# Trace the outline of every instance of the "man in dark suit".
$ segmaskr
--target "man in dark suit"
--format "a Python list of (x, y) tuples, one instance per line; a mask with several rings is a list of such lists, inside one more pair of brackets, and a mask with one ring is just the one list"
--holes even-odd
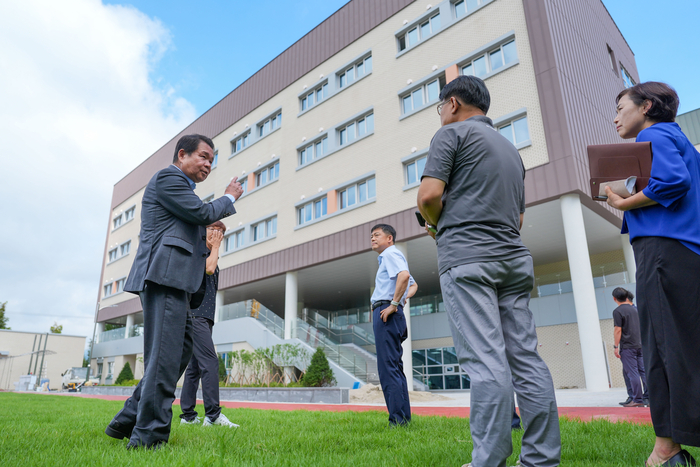
[(146, 187), (142, 202), (140, 244), (124, 289), (140, 296), (144, 317), (144, 375), (134, 392), (105, 430), (106, 434), (117, 439), (130, 438), (127, 449), (139, 447), (154, 448), (168, 441), (172, 417), (172, 404), (175, 398), (176, 383), (186, 368), (192, 354), (190, 300), (202, 282), (207, 254), (205, 226), (235, 213), (233, 203), (242, 193), (242, 188), (235, 177), (228, 186), (223, 197), (204, 204), (194, 192), (195, 183), (204, 181), (210, 173), (214, 154), (212, 140), (202, 135), (187, 135), (178, 140), (172, 165), (156, 173)]

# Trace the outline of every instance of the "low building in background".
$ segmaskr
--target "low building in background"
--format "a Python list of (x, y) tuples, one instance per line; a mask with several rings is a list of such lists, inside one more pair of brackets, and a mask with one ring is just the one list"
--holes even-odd
[(639, 80), (633, 53), (600, 0), (445, 0), (441, 2), (352, 0), (248, 79), (132, 171), (114, 186), (99, 293), (98, 336), (91, 368), (108, 385), (128, 360), (138, 379), (143, 373), (142, 309), (138, 298), (122, 290), (137, 248), (142, 194), (152, 174), (170, 164), (177, 140), (184, 134), (201, 133), (213, 138), (216, 155), (211, 175), (195, 189), (205, 202), (221, 195), (227, 182), (237, 175), (247, 191), (236, 203), (237, 214), (223, 220), (228, 229), (222, 248), (214, 341), (220, 354), (243, 348), (250, 350), (283, 342), (325, 347), (340, 385), (377, 381), (369, 300), (377, 265), (369, 240), (371, 225), (388, 222), (398, 230), (397, 244), (421, 289), (410, 302), (410, 338), (405, 344), (405, 368), (415, 389), (469, 389), (469, 377), (459, 368), (440, 292), (435, 244), (415, 222), (416, 196), (432, 135), (441, 125), (435, 108), (443, 85), (463, 73), (483, 78), (493, 98), (488, 114), (498, 131), (516, 146), (526, 167), (526, 211), (522, 237), (534, 256), (535, 272), (531, 305), (536, 320), (541, 352), (552, 372), (556, 388), (574, 387), (598, 390), (624, 386), (620, 365), (613, 353), (611, 289), (621, 284), (634, 292), (635, 265), (628, 237), (620, 235), (621, 215), (589, 197), (587, 144), (621, 143), (613, 125), (616, 94)]
[(52, 390), (60, 390), (62, 386), (62, 374), (72, 367), (82, 367), (87, 337), (48, 333), (36, 333), (7, 330), (0, 330), (0, 390), (16, 390), (15, 383), (20, 382), (20, 377), (28, 375), (35, 375), (37, 386), (44, 380), (49, 379), (48, 388)]

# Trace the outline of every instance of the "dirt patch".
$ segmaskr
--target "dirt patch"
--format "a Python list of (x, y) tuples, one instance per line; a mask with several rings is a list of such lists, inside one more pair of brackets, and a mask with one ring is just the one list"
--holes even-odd
[[(349, 391), (350, 403), (354, 403), (358, 404), (365, 403), (385, 403), (384, 396), (380, 386), (377, 386), (370, 383), (365, 385), (361, 388)], [(416, 391), (409, 391), (409, 398), (411, 402), (428, 402), (444, 400), (451, 400), (450, 398), (440, 395), (428, 392)]]

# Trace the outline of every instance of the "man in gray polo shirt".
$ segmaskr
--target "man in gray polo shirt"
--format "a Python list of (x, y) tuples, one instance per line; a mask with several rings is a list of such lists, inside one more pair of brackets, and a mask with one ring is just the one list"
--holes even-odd
[(512, 450), (511, 427), (514, 388), (517, 395), (524, 428), (520, 460), (524, 467), (544, 467), (560, 465), (561, 446), (557, 408), (550, 372), (538, 353), (534, 319), (528, 306), (534, 279), (532, 256), (522, 242), (519, 233), (525, 209), (524, 192), (525, 170), (519, 153), (509, 141), (495, 130), (490, 119), (485, 116), (490, 104), (489, 93), (482, 80), (473, 76), (460, 76), (446, 85), (440, 95), (438, 110), (442, 126), (432, 140), (418, 195), (418, 207), (426, 221), (437, 229), (437, 234), (429, 232), (437, 241), (440, 282), (459, 362), (471, 379), (470, 427), (473, 442), (472, 463), (473, 467), (503, 467)]

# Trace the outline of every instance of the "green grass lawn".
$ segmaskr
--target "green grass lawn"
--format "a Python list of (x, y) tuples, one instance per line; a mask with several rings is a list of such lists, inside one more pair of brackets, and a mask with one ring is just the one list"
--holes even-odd
[[(381, 412), (343, 413), (296, 411), (290, 412), (247, 409), (224, 409), (224, 413), (241, 427), (235, 430), (221, 427), (183, 426), (179, 424), (179, 406), (174, 406), (174, 422), (169, 444), (157, 451), (125, 451), (126, 440), (118, 441), (104, 435), (105, 427), (124, 402), (59, 396), (0, 393), (0, 466), (81, 466), (86, 465), (133, 466), (206, 466), (210, 465), (249, 466), (460, 466), (470, 460), (472, 446), (467, 419), (415, 415), (410, 426), (402, 429), (387, 429), (387, 414)], [(563, 466), (642, 466), (653, 444), (652, 427), (622, 423), (614, 424), (604, 421), (585, 423), (562, 420)], [(513, 434), (514, 453), (519, 452), (521, 431)], [(696, 458), (700, 458), (700, 449), (688, 449)], [(514, 465), (518, 457), (515, 453), (509, 460), (509, 465)], [(201, 416), (204, 407), (197, 406)]]

